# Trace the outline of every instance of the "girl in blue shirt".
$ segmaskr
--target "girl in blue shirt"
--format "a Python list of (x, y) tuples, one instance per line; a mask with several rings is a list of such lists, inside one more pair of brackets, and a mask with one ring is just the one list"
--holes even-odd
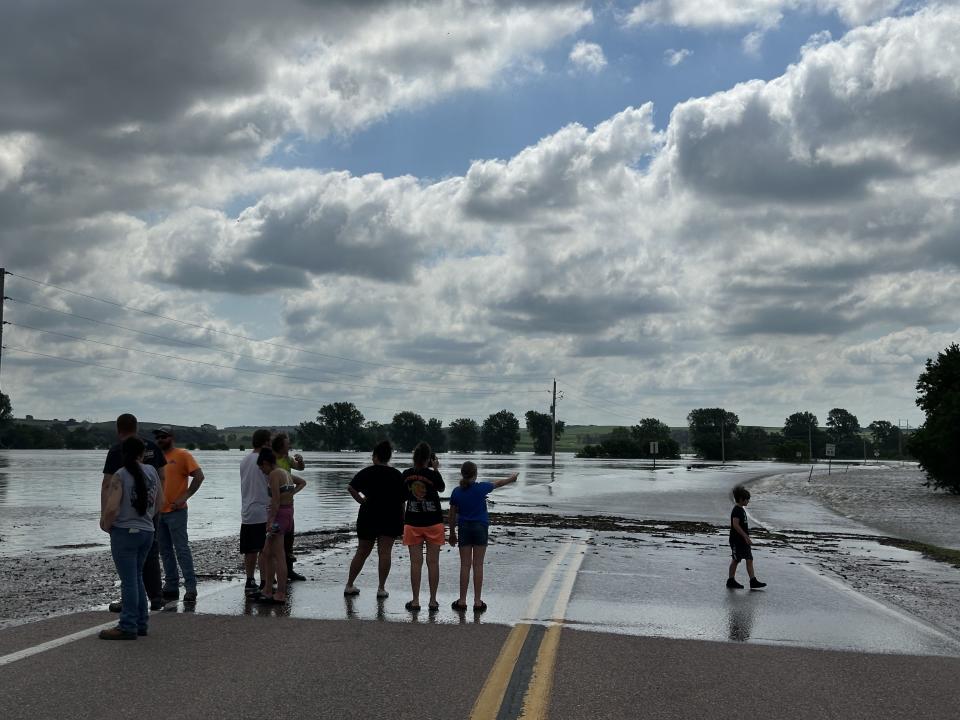
[(460, 572), (460, 596), (452, 605), (454, 610), (463, 611), (467, 609), (466, 596), (472, 567), (474, 583), (474, 611), (482, 612), (488, 608), (481, 598), (483, 579), (483, 566), (488, 538), (489, 517), (487, 512), (486, 497), (493, 490), (516, 481), (518, 477), (517, 472), (505, 479), (489, 482), (476, 482), (477, 470), (475, 463), (468, 461), (461, 466), (461, 479), (458, 487), (454, 488), (450, 497), (450, 523), (449, 545), (454, 546), (459, 545), (461, 565)]

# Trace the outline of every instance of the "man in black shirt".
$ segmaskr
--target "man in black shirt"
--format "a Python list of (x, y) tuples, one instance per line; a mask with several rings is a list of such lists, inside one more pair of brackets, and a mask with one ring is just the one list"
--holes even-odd
[[(123, 467), (121, 447), (124, 440), (138, 434), (138, 420), (133, 414), (125, 413), (117, 417), (118, 442), (109, 449), (104, 465), (101, 492), (101, 510), (103, 509), (111, 476)], [(163, 608), (162, 585), (158, 538), (159, 533), (155, 531), (153, 542), (143, 566), (143, 580), (147, 596), (150, 600), (152, 610)], [(145, 445), (143, 464), (153, 466), (157, 471), (161, 485), (161, 497), (163, 491), (165, 458), (162, 451), (152, 440), (141, 438)], [(110, 602), (109, 610), (119, 612), (123, 609), (120, 601)], [(155, 527), (159, 514), (154, 520)]]

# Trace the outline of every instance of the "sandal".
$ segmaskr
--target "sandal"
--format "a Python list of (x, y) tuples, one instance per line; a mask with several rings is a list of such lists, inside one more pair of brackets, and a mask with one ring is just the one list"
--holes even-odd
[(467, 610), (469, 606), (465, 602), (461, 604), (459, 600), (455, 600), (451, 605), (451, 607), (454, 611), (463, 612)]
[(417, 612), (421, 609), (419, 605), (414, 605), (413, 601), (408, 601), (404, 606), (408, 611), (413, 612)]
[(482, 602), (478, 605), (474, 605), (473, 608), (474, 612), (479, 613), (485, 612), (487, 609), (487, 604), (484, 602)]
[(439, 603), (429, 603), (428, 605), (428, 609), (431, 613), (439, 611)]
[(353, 596), (358, 596), (360, 593), (360, 589), (355, 587), (351, 587), (344, 589), (343, 594), (348, 597)]

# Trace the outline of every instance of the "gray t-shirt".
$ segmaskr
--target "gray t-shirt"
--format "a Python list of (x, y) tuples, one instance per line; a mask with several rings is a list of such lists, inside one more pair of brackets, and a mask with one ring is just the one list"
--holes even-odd
[(160, 486), (158, 473), (153, 466), (141, 464), (140, 466), (144, 474), (147, 486), (148, 498), (147, 508), (144, 515), (139, 515), (133, 504), (133, 500), (136, 495), (134, 478), (126, 468), (122, 468), (115, 473), (121, 480), (123, 494), (118, 512), (112, 527), (137, 529), (154, 532), (153, 518), (157, 509), (158, 491)]

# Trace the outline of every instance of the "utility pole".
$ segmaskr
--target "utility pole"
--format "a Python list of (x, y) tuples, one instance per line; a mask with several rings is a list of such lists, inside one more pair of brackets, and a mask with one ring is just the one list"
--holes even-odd
[(725, 411), (721, 410), (720, 425), (721, 452), (722, 458), (722, 464), (725, 464), (725, 441), (724, 436), (725, 432), (724, 423), (724, 419)]
[(2, 346), (3, 332), (4, 316), (3, 318), (5, 291), (5, 278), (6, 272), (5, 268), (0, 268), (0, 359), (2, 359)]
[(812, 440), (812, 424), (808, 424), (808, 452), (809, 461), (812, 465), (813, 461)]
[(551, 411), (551, 470), (555, 469), (555, 443), (556, 405), (556, 397), (557, 393), (556, 386), (556, 380), (554, 377), (553, 382), (552, 398)]

